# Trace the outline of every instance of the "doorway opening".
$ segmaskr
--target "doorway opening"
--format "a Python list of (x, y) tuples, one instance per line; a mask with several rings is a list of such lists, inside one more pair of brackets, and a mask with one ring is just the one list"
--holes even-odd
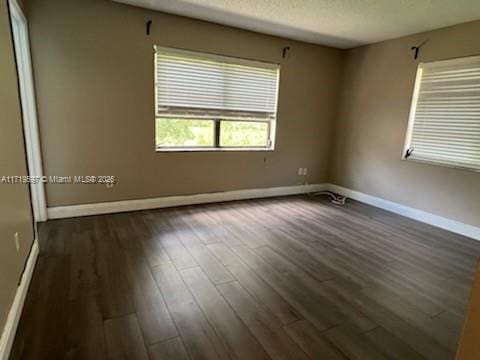
[(33, 212), (35, 222), (42, 222), (47, 220), (47, 211), (44, 184), (40, 180), (43, 176), (43, 172), (39, 132), (37, 118), (36, 105), (30, 49), (27, 20), (21, 8), (16, 0), (9, 0), (11, 22), (19, 83), (23, 122), (24, 135), (26, 147), (28, 170), (29, 176), (39, 180), (30, 183), (30, 187)]

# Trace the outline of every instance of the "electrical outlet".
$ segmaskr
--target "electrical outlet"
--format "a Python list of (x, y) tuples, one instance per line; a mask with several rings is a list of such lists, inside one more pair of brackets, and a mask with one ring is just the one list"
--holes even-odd
[(307, 175), (308, 169), (309, 168), (304, 168), (303, 175)]
[(303, 173), (303, 168), (298, 168), (298, 175), (302, 175)]
[(15, 232), (14, 235), (15, 244), (17, 252), (19, 252), (20, 248), (20, 245), (19, 236), (18, 232)]

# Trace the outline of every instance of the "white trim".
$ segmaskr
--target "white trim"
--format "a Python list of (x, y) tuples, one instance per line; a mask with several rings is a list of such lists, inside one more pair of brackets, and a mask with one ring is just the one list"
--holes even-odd
[(332, 184), (326, 184), (326, 188), (330, 191), (346, 196), (350, 198), (400, 215), (422, 222), (462, 235), (472, 238), (476, 240), (480, 240), (480, 228), (447, 218), (432, 214), (428, 212), (407, 206), (357, 191)]
[(249, 199), (301, 194), (326, 190), (334, 192), (373, 206), (422, 222), (478, 240), (480, 240), (480, 228), (457, 221), (449, 219), (387, 200), (333, 184), (314, 184), (310, 185), (302, 185), (257, 189), (238, 190), (222, 192), (142, 199), (65, 206), (48, 207), (48, 219), (56, 219), (104, 214), (180, 206)]
[(195, 58), (200, 60), (204, 60), (243, 66), (256, 67), (273, 70), (280, 70), (280, 64), (278, 63), (249, 59), (227, 55), (223, 55), (206, 52), (169, 47), (157, 45), (153, 45), (155, 53), (163, 53)]
[(407, 128), (404, 146), (401, 158), (402, 160), (406, 160), (406, 151), (411, 147), (411, 141), (415, 119), (415, 117), (420, 89), (421, 82), (423, 69), (423, 63), (420, 63), (417, 69), (412, 98)]
[(47, 209), (49, 219), (54, 219), (93, 215), (113, 213), (160, 208), (188, 205), (190, 205), (248, 199), (272, 197), (307, 193), (312, 192), (321, 191), (325, 189), (325, 184), (313, 184), (311, 185), (302, 185), (254, 189), (238, 190), (210, 193), (143, 199), (108, 202), (65, 206), (51, 207)]
[[(12, 27), (19, 80), (21, 102), (23, 117), (23, 123), (29, 175), (34, 176), (43, 177), (43, 172), (39, 132), (37, 119), (35, 95), (29, 41), (27, 21), (21, 9), (16, 0), (9, 0)], [(33, 209), (35, 221), (47, 221), (47, 209), (44, 185), (42, 182), (30, 184)]]
[(38, 242), (34, 240), (27, 263), (15, 296), (14, 300), (9, 312), (0, 340), (0, 360), (7, 360), (9, 357), (11, 349), (16, 332), (22, 312), (23, 307), (35, 266), (39, 251)]

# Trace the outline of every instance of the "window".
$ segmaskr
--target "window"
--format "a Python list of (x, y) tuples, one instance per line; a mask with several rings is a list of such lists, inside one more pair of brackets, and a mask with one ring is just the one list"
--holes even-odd
[(155, 79), (156, 147), (158, 151), (187, 150), (271, 150), (274, 148), (279, 76), (279, 65), (261, 62), (161, 47), (155, 47)]
[(410, 159), (435, 164), (463, 168), (480, 172), (480, 56), (462, 58), (425, 63), (421, 63), (418, 68), (409, 121), (404, 157)]

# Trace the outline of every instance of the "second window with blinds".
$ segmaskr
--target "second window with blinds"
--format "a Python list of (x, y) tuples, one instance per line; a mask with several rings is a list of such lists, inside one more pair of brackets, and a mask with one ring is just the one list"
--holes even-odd
[(418, 68), (410, 115), (410, 119), (404, 153), (405, 158), (421, 162), (466, 169), (480, 172), (480, 56), (475, 56), (420, 64)]
[(155, 141), (157, 151), (260, 150), (274, 150), (280, 65), (274, 64), (156, 46), (155, 51), (155, 98), (156, 128)]

